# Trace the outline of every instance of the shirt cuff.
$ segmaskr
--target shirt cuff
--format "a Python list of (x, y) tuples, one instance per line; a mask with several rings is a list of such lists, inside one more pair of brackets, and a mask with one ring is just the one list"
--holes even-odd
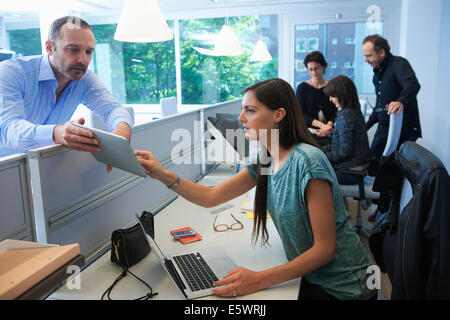
[(36, 135), (35, 139), (36, 141), (41, 147), (50, 145), (55, 144), (55, 143), (53, 139), (53, 133), (55, 126), (56, 125), (39, 125), (37, 126), (36, 127)]
[(122, 122), (127, 123), (130, 128), (131, 132), (133, 130), (133, 126), (134, 125), (130, 124), (130, 120), (129, 119), (124, 117), (125, 118), (119, 118), (115, 119), (113, 123), (112, 122), (112, 126), (111, 131), (115, 129), (116, 129), (120, 122)]
[(109, 122), (111, 126), (109, 128), (111, 131), (115, 129), (120, 122), (124, 122), (128, 124), (131, 131), (133, 128), (133, 120), (126, 109), (124, 108), (115, 108), (111, 113), (109, 117)]

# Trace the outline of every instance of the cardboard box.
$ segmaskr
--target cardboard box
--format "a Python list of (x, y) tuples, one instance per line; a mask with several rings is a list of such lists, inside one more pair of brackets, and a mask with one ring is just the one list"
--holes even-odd
[(8, 239), (0, 242), (0, 299), (14, 299), (28, 290), (72, 259), (80, 254), (80, 249), (79, 244), (72, 244), (63, 246)]

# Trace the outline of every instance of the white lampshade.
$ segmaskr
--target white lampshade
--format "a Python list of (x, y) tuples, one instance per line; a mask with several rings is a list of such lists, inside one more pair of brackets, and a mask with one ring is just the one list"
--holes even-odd
[(243, 54), (244, 52), (237, 36), (233, 29), (228, 25), (225, 24), (216, 38), (214, 50), (205, 49), (205, 48), (194, 47), (194, 49), (203, 54), (215, 56), (235, 56)]
[(220, 54), (219, 54), (214, 50), (212, 50), (204, 48), (197, 47), (193, 47), (195, 50), (202, 54), (207, 55), (216, 56), (220, 56)]
[(125, 0), (124, 6), (115, 32), (114, 39), (119, 41), (134, 42), (154, 42), (165, 41), (173, 39), (173, 35), (160, 9), (156, 0)]
[(223, 25), (223, 26), (216, 40), (215, 46), (214, 50), (224, 56), (233, 56), (240, 55), (244, 53), (239, 40), (236, 34), (233, 29), (228, 25)]
[(272, 60), (272, 57), (266, 46), (262, 40), (258, 40), (257, 42), (250, 58), (250, 61), (268, 61)]

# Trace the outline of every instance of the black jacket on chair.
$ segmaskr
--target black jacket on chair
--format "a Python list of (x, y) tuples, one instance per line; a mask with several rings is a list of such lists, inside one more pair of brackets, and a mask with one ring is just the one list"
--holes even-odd
[[(414, 142), (405, 142), (397, 152), (381, 166), (374, 182), (373, 191), (380, 191), (379, 209), (382, 214), (378, 217), (369, 239), (370, 248), (377, 263), (382, 271), (388, 273), (392, 286), (392, 292), (391, 299), (450, 299), (450, 178), (442, 162), (430, 152)], [(412, 189), (412, 197), (400, 213), (400, 206), (401, 186), (404, 177), (410, 182)]]

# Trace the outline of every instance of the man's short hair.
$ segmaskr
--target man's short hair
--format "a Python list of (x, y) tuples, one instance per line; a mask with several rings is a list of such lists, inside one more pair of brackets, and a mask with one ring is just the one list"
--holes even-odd
[(377, 34), (372, 35), (366, 36), (364, 40), (363, 39), (363, 44), (367, 43), (365, 42), (370, 42), (373, 44), (375, 52), (378, 54), (379, 54), (380, 50), (383, 49), (387, 55), (390, 51), (390, 47), (388, 41), (384, 38)]
[(65, 16), (55, 20), (51, 25), (49, 30), (48, 39), (48, 40), (53, 41), (57, 39), (60, 35), (60, 31), (62, 26), (68, 23), (73, 27), (78, 28), (88, 28), (92, 31), (93, 31), (90, 25), (84, 20), (78, 17), (74, 16)]

